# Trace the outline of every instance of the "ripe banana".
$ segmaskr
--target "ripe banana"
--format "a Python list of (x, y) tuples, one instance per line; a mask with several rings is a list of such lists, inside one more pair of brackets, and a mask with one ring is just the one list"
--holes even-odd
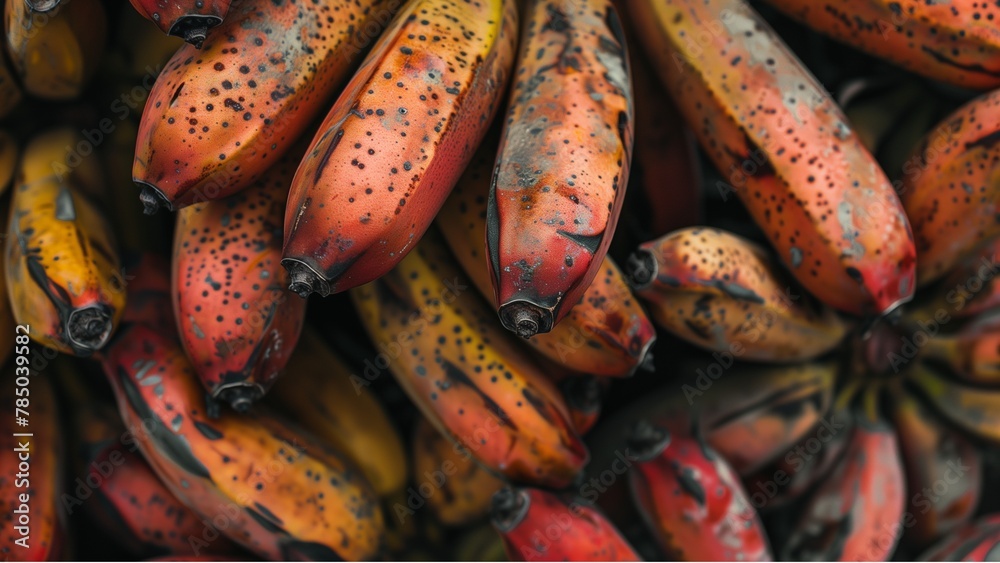
[(793, 446), (784, 450), (784, 455), (777, 458), (774, 463), (762, 467), (743, 479), (753, 505), (762, 511), (772, 511), (786, 506), (799, 499), (817, 483), (828, 475), (844, 454), (851, 435), (850, 425), (853, 421), (852, 417), (841, 409), (828, 414), (829, 427), (822, 425), (817, 426)]
[(197, 545), (206, 527), (197, 514), (179, 501), (165, 486), (138, 452), (134, 441), (130, 440), (113, 406), (97, 397), (78, 379), (81, 374), (57, 359), (58, 384), (65, 402), (74, 405), (72, 416), (76, 451), (74, 489), (60, 501), (71, 515), (79, 509), (134, 556), (171, 554), (176, 556), (193, 555), (203, 552), (214, 554), (234, 553), (236, 546), (224, 538), (217, 539), (208, 546)]
[(131, 438), (172, 493), (206, 520), (226, 522), (218, 526), (228, 537), (262, 557), (272, 559), (358, 560), (375, 558), (379, 552), (384, 530), (383, 516), (376, 497), (359, 471), (342, 456), (306, 438), (260, 408), (250, 417), (222, 410), (208, 401), (181, 347), (146, 327), (135, 325), (125, 328), (108, 350), (102, 366), (117, 398), (119, 411), (129, 430)]
[(575, 502), (567, 504), (553, 493), (531, 488), (513, 488), (508, 486), (497, 492), (492, 501), (491, 511), (493, 527), (503, 539), (509, 561), (640, 561), (640, 558), (611, 522), (596, 510), (584, 504)]
[(169, 35), (180, 37), (195, 47), (200, 49), (209, 31), (222, 23), (230, 8), (230, 0), (175, 0), (166, 2), (159, 0), (129, 0), (136, 11), (157, 25), (161, 31)]
[(772, 557), (763, 526), (736, 474), (726, 461), (699, 439), (685, 434), (672, 433), (648, 422), (640, 422), (633, 428), (628, 444), (627, 454), (637, 462), (628, 477), (634, 501), (639, 508), (648, 527), (668, 557), (680, 561), (736, 561), (771, 561)]
[[(631, 375), (651, 358), (649, 351), (655, 342), (655, 329), (629, 288), (619, 269), (609, 257), (604, 257), (602, 269), (580, 299), (563, 319), (547, 333), (540, 333), (526, 340), (527, 344), (549, 359), (575, 371), (601, 376), (621, 377)], [(452, 250), (468, 276), (487, 300), (494, 298), (485, 244), (487, 202), (497, 146), (491, 137), (482, 145), (444, 205), (436, 221)]]
[(84, 178), (90, 178), (87, 168), (98, 163), (85, 159), (72, 169), (68, 155), (79, 139), (71, 129), (60, 129), (37, 135), (25, 149), (16, 180), (6, 242), (6, 279), (14, 315), (18, 323), (30, 325), (32, 340), (65, 353), (84, 357), (103, 347), (116, 327), (124, 307), (125, 297), (120, 265), (109, 228), (99, 209), (80, 192)]
[[(60, 499), (62, 491), (64, 458), (56, 399), (50, 379), (17, 362), (17, 367), (7, 366), (0, 389), (0, 418), (3, 422), (3, 431), (0, 435), (0, 464), (4, 468), (0, 476), (0, 512), (3, 516), (3, 526), (0, 532), (0, 556), (6, 560), (25, 561), (58, 561), (64, 557), (66, 546), (66, 522)], [(16, 341), (26, 359), (28, 339), (20, 329)], [(15, 426), (15, 421), (27, 419), (27, 426)], [(31, 436), (17, 436), (26, 433)]]
[[(421, 418), (416, 427), (413, 440), (413, 482), (418, 493), (426, 498), (429, 508), (442, 523), (451, 526), (461, 526), (484, 518), (489, 512), (492, 497), (505, 483), (478, 465), (467, 450), (451, 442), (428, 422), (426, 418)], [(428, 497), (424, 494), (426, 487), (432, 492)]]
[(350, 458), (363, 472), (377, 494), (384, 499), (404, 490), (409, 473), (407, 455), (401, 438), (386, 410), (373, 394), (356, 386), (352, 372), (348, 365), (327, 346), (315, 332), (304, 330), (284, 373), (269, 395), (277, 409), (327, 444)]
[(486, 239), (495, 303), (504, 326), (523, 337), (549, 332), (579, 301), (601, 269), (602, 262), (614, 233), (627, 185), (633, 140), (633, 106), (627, 48), (617, 11), (610, 0), (530, 0), (527, 7), (516, 73), (488, 200)]
[(367, 283), (386, 273), (403, 258), (426, 231), (486, 133), (508, 81), (516, 39), (517, 13), (514, 0), (488, 0), (442, 4), (439, 0), (410, 0), (392, 23), (330, 111), (298, 169), (289, 194), (285, 220), (284, 265), (292, 275), (291, 289), (303, 296), (315, 292), (325, 296)]
[[(897, 435), (905, 473), (906, 497), (909, 501), (908, 516), (903, 519), (904, 531), (901, 541), (911, 549), (922, 550), (938, 538), (951, 533), (971, 521), (982, 493), (983, 464), (978, 448), (958, 431), (946, 424), (917, 398), (897, 386), (890, 395), (892, 403), (891, 418)], [(947, 484), (942, 493), (940, 483)]]
[(630, 257), (627, 270), (638, 296), (650, 304), (651, 313), (660, 326), (694, 344), (719, 353), (731, 353), (744, 360), (779, 362), (796, 362), (816, 357), (838, 346), (849, 328), (833, 311), (811, 301), (809, 296), (791, 284), (778, 265), (772, 262), (765, 250), (747, 240), (720, 230), (696, 227), (681, 230), (644, 244)]
[(982, 96), (966, 104), (947, 117), (925, 137), (905, 165), (900, 197), (911, 223), (917, 251), (920, 257), (917, 267), (917, 284), (922, 287), (941, 277), (977, 248), (1000, 234), (1000, 224), (997, 220), (1000, 207), (1000, 128), (996, 125), (1000, 117), (1000, 91)]
[(969, 523), (934, 545), (920, 556), (916, 561), (995, 561), (1000, 544), (1000, 514), (989, 514), (981, 517), (975, 522)]
[[(56, 101), (70, 100), (79, 96), (92, 78), (102, 57), (106, 38), (107, 18), (101, 0), (75, 0), (63, 3), (42, 14), (32, 13), (29, 2), (22, 0), (6, 0), (5, 11), (7, 50), (25, 92), (35, 97)], [(10, 93), (4, 98), (11, 100)]]
[(833, 400), (838, 365), (832, 362), (819, 363), (804, 363), (793, 366), (735, 367), (706, 392), (704, 399), (692, 393), (690, 389), (683, 389), (701, 412), (700, 419), (709, 445), (721, 454), (740, 475), (747, 475), (790, 450), (794, 444), (808, 435), (830, 426), (825, 417)]
[(281, 266), (282, 224), (288, 187), (296, 162), (294, 149), (248, 188), (225, 199), (194, 204), (178, 211), (174, 242), (172, 276), (174, 307), (183, 346), (203, 384), (212, 397), (230, 404), (236, 410), (245, 411), (269, 390), (289, 359), (305, 320), (306, 302), (287, 291), (288, 275)]
[(810, 495), (781, 554), (783, 560), (885, 561), (892, 554), (900, 536), (900, 523), (904, 513), (905, 497), (904, 475), (897, 449), (897, 439), (891, 427), (876, 416), (874, 402), (875, 393), (870, 391), (864, 397), (864, 409), (858, 408), (846, 452), (832, 471)]
[(132, 172), (148, 215), (163, 207), (171, 210), (195, 203), (224, 198), (247, 187), (282, 156), (304, 132), (355, 63), (366, 40), (360, 30), (389, 15), (399, 0), (335, 0), (318, 3), (273, 2), (269, 0), (248, 0), (235, 6), (223, 24), (214, 29), (201, 49), (186, 44), (173, 57), (153, 85), (141, 119)]
[(807, 0), (767, 0), (770, 4), (819, 32), (924, 76), (966, 88), (985, 89), (1000, 87), (1000, 35), (996, 31), (995, 17), (1000, 17), (1000, 9), (992, 3), (970, 0), (942, 3), (917, 0), (871, 0), (864, 2), (841, 1), (818, 3)]
[(797, 280), (824, 303), (847, 313), (883, 315), (913, 298), (916, 255), (905, 212), (886, 176), (846, 123), (846, 118), (820, 85), (760, 16), (741, 0), (629, 0), (630, 15), (665, 84), (725, 181), (717, 185), (725, 199), (736, 193)]
[(375, 361), (390, 368), (403, 389), (439, 431), (466, 448), (479, 463), (508, 480), (556, 488), (568, 486), (588, 460), (588, 452), (573, 428), (565, 402), (547, 376), (503, 330), (494, 315), (462, 276), (437, 233), (430, 233), (388, 274), (370, 284), (351, 290), (351, 298), (371, 339), (385, 350)]
[(908, 373), (908, 381), (913, 383), (922, 395), (946, 418), (974, 435), (993, 442), (1000, 441), (1000, 388), (987, 389), (958, 382), (942, 373), (940, 366), (930, 362), (915, 362), (914, 368)]

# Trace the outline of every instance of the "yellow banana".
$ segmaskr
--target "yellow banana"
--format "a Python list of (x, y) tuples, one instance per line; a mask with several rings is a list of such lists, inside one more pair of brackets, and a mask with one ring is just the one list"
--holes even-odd
[(0, 57), (0, 119), (7, 117), (10, 113), (20, 102), (23, 96), (21, 87), (18, 83), (14, 70), (9, 65), (5, 57)]
[(372, 393), (354, 385), (350, 368), (321, 339), (318, 335), (307, 328), (302, 332), (297, 346), (283, 374), (268, 396), (276, 407), (323, 441), (352, 459), (364, 473), (376, 493), (384, 498), (403, 490), (408, 476), (407, 456), (401, 438), (385, 410)]
[(650, 310), (659, 325), (691, 343), (719, 353), (731, 353), (745, 360), (781, 362), (797, 362), (821, 355), (840, 343), (849, 328), (833, 311), (815, 302), (789, 280), (763, 249), (743, 238), (717, 229), (695, 227), (678, 231), (642, 245), (630, 258), (627, 269), (639, 296), (650, 304)]
[(26, 92), (33, 96), (49, 100), (66, 100), (79, 97), (96, 70), (104, 48), (107, 23), (103, 3), (99, 0), (75, 0), (60, 4), (50, 11), (40, 14), (32, 13), (27, 2), (20, 0), (7, 0), (5, 17), (8, 52)]
[(375, 366), (390, 369), (406, 392), (438, 430), (466, 448), (482, 465), (509, 480), (560, 488), (570, 484), (586, 462), (589, 454), (571, 424), (567, 408), (556, 387), (499, 324), (499, 320), (461, 274), (437, 233), (428, 234), (388, 275), (351, 291), (352, 300), (370, 337), (385, 351), (376, 358)]
[(413, 473), (414, 492), (425, 498), (428, 506), (442, 523), (452, 526), (460, 526), (483, 519), (488, 514), (492, 497), (505, 483), (478, 465), (467, 450), (451, 442), (428, 422), (426, 418), (421, 418), (416, 427), (412, 444), (414, 454)]
[(6, 239), (6, 275), (14, 316), (18, 323), (31, 325), (31, 339), (64, 353), (85, 356), (103, 347), (112, 333), (124, 308), (125, 292), (121, 277), (121, 268), (110, 230), (99, 209), (80, 192), (79, 187), (93, 180), (91, 166), (97, 166), (96, 159), (84, 159), (74, 168), (70, 152), (79, 139), (71, 129), (59, 129), (35, 137), (25, 149), (16, 181)]

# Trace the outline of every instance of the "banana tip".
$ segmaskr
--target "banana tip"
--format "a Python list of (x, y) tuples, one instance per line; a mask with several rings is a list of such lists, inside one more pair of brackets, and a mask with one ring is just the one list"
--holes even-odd
[(205, 40), (210, 29), (222, 23), (222, 19), (218, 16), (202, 15), (186, 15), (178, 19), (170, 29), (169, 34), (175, 36), (180, 37), (200, 50)]
[(59, 0), (25, 0), (32, 12), (41, 13), (49, 12), (58, 6), (62, 2)]
[(503, 532), (513, 529), (523, 520), (528, 511), (530, 503), (527, 493), (509, 486), (506, 486), (494, 494), (491, 503), (491, 519), (495, 527)]
[(154, 186), (145, 182), (134, 180), (136, 184), (140, 186), (141, 189), (139, 197), (144, 207), (144, 214), (149, 215), (155, 214), (162, 208), (166, 209), (172, 211), (172, 205), (165, 195), (158, 189)]
[(99, 304), (78, 309), (71, 312), (65, 323), (66, 334), (71, 345), (77, 353), (88, 354), (100, 349), (106, 344), (112, 332), (113, 324), (113, 314), (109, 307)]
[(527, 339), (537, 334), (549, 332), (552, 328), (553, 320), (551, 311), (525, 301), (515, 301), (502, 306), (499, 311), (502, 323), (506, 329), (517, 334), (521, 337)]
[(219, 400), (229, 404), (236, 411), (242, 413), (248, 412), (252, 405), (262, 398), (263, 392), (259, 386), (247, 384), (242, 384), (225, 388), (216, 395)]
[(306, 264), (296, 259), (284, 258), (281, 263), (289, 275), (289, 284), (288, 289), (303, 298), (307, 298), (311, 293), (315, 292), (324, 297), (328, 296), (330, 292), (330, 286), (326, 279)]
[(654, 279), (656, 275), (657, 265), (656, 260), (652, 253), (647, 250), (641, 249), (634, 252), (629, 256), (625, 265), (625, 273), (630, 283), (634, 289), (641, 289), (649, 285)]
[(632, 429), (627, 439), (627, 446), (630, 456), (640, 461), (650, 459), (660, 454), (670, 444), (670, 435), (667, 430), (656, 426), (647, 420), (639, 420)]

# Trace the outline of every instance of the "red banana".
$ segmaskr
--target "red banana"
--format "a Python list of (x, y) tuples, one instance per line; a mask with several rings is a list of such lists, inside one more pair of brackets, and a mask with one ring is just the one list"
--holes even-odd
[(634, 499), (648, 527), (668, 557), (680, 561), (771, 561), (772, 557), (763, 526), (736, 474), (723, 459), (698, 438), (675, 433), (643, 421), (635, 426), (629, 439), (627, 454), (637, 462), (628, 477)]
[[(905, 481), (897, 446), (897, 439), (891, 427), (876, 417), (870, 404), (865, 412), (857, 412), (847, 450), (831, 473), (825, 477), (808, 499), (795, 527), (782, 552), (782, 560), (884, 561), (891, 555), (900, 537), (905, 500)], [(868, 399), (875, 393), (869, 392)]]
[(386, 273), (406, 255), (426, 231), (486, 133), (495, 114), (510, 73), (516, 39), (517, 13), (514, 0), (483, 0), (475, 2), (444, 2), (437, 0), (410, 0), (382, 37), (323, 122), (292, 182), (285, 219), (284, 265), (292, 275), (291, 289), (303, 296), (316, 292), (324, 296), (367, 283)]
[(822, 87), (766, 22), (742, 0), (630, 0), (629, 7), (638, 34), (656, 63), (661, 78), (703, 146), (726, 180), (718, 184), (724, 198), (736, 193), (795, 277), (814, 295), (829, 306), (854, 314), (883, 315), (912, 298), (915, 282), (916, 253), (905, 212), (886, 175), (847, 124), (845, 116)]
[(487, 207), (487, 252), (498, 311), (505, 328), (525, 337), (550, 331), (577, 303), (597, 275), (615, 230), (628, 180), (633, 140), (633, 106), (627, 48), (617, 11), (610, 0), (530, 0), (527, 8), (514, 83)]
[(924, 286), (949, 272), (964, 258), (1000, 234), (1000, 136), (1000, 90), (982, 96), (966, 104), (947, 117), (925, 137), (905, 165), (900, 195), (911, 224), (919, 260), (917, 264), (917, 284)]
[[(0, 418), (3, 430), (0, 434), (0, 520), (0, 558), (17, 561), (57, 561), (63, 559), (67, 540), (62, 498), (64, 460), (56, 397), (49, 377), (40, 373), (29, 374), (29, 368), (17, 361), (17, 368), (9, 364), (0, 384)], [(20, 329), (16, 338), (18, 346), (27, 349), (28, 339)], [(18, 358), (32, 358), (27, 352), (18, 352)], [(27, 420), (27, 426), (14, 425), (20, 419)], [(32, 434), (23, 437), (16, 434)]]
[(247, 0), (235, 6), (222, 25), (214, 29), (200, 50), (192, 44), (182, 47), (161, 72), (150, 93), (141, 120), (132, 172), (147, 213), (155, 213), (161, 206), (171, 210), (199, 202), (223, 198), (244, 189), (280, 158), (306, 129), (355, 64), (368, 37), (363, 30), (389, 16), (399, 0), (333, 0), (318, 2)]
[(567, 504), (554, 494), (538, 489), (504, 487), (493, 498), (491, 510), (493, 527), (501, 535), (510, 561), (641, 561), (641, 559), (612, 523), (596, 510), (584, 504), (575, 502)]
[(944, 2), (921, 0), (866, 0), (858, 2), (849, 0), (767, 0), (771, 4), (819, 32), (849, 44), (863, 51), (886, 59), (912, 72), (967, 88), (989, 89), (1000, 86), (1000, 37), (994, 17), (1000, 18), (1000, 9), (995, 3), (978, 0), (951, 0)]
[(222, 200), (196, 204), (178, 211), (173, 253), (173, 302), (183, 345), (203, 384), (212, 396), (228, 403), (238, 410), (246, 410), (266, 393), (285, 366), (297, 342), (305, 320), (306, 302), (287, 290), (288, 273), (281, 267), (282, 225), (288, 186), (296, 163), (292, 152), (270, 169), (249, 188)]

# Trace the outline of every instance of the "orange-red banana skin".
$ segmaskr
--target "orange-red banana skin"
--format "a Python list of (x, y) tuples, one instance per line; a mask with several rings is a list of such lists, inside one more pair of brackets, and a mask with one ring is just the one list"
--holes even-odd
[(509, 561), (642, 561), (634, 549), (621, 535), (614, 525), (599, 512), (586, 504), (574, 502), (566, 503), (554, 494), (540, 489), (508, 487), (500, 491), (493, 499), (492, 518), (493, 527), (502, 536)]
[(1000, 86), (1000, 32), (997, 28), (1000, 10), (995, 3), (976, 0), (956, 0), (945, 2), (918, 0), (867, 0), (861, 1), (839, 0), (767, 0), (770, 4), (819, 32), (849, 44), (861, 50), (888, 60), (908, 70), (930, 78), (967, 88), (988, 89)]
[[(56, 561), (62, 559), (67, 539), (62, 503), (64, 455), (56, 399), (49, 376), (39, 373), (29, 375), (28, 367), (8, 365), (0, 386), (0, 413), (3, 429), (0, 433), (0, 464), (3, 468), (0, 478), (0, 558), (16, 561)], [(29, 424), (25, 427), (15, 425), (16, 412), (16, 407), (26, 411)], [(28, 376), (27, 394), (16, 390), (16, 377)], [(21, 455), (29, 457), (26, 472), (21, 469)], [(27, 522), (22, 522), (15, 510), (27, 511)], [(14, 526), (27, 526), (27, 534), (20, 533)], [(32, 437), (16, 437), (13, 433), (33, 433)], [(17, 405), (15, 400), (27, 398), (27, 405)], [(26, 536), (26, 546), (14, 542)], [(26, 347), (28, 343), (25, 339), (17, 345)], [(27, 442), (26, 452), (18, 450)]]
[(197, 48), (201, 47), (209, 30), (221, 24), (230, 9), (231, 0), (129, 0), (137, 12), (151, 21), (164, 33), (182, 38)]
[[(905, 529), (901, 542), (913, 549), (923, 549), (938, 538), (951, 533), (971, 521), (982, 493), (983, 465), (979, 450), (969, 439), (942, 420), (917, 398), (901, 389), (891, 394), (893, 405), (891, 417), (899, 439), (899, 449), (904, 461), (906, 490), (913, 521), (904, 520)], [(949, 485), (942, 494), (936, 485), (940, 481)]]
[(629, 452), (637, 462), (628, 476), (634, 501), (639, 508), (647, 525), (666, 554), (680, 561), (771, 561), (772, 557), (762, 524), (736, 474), (723, 458), (697, 439), (683, 434), (672, 433), (650, 426), (637, 427), (630, 441)]
[(967, 103), (946, 118), (926, 136), (907, 162), (900, 191), (902, 202), (910, 221), (919, 258), (917, 265), (917, 284), (923, 286), (949, 272), (964, 258), (1000, 233), (1000, 222), (996, 219), (1000, 210), (1000, 92), (992, 92)]
[(182, 343), (203, 384), (212, 395), (243, 411), (266, 393), (285, 366), (298, 340), (305, 319), (306, 301), (287, 291), (288, 275), (281, 266), (282, 226), (288, 187), (297, 160), (286, 156), (250, 187), (223, 200), (195, 204), (179, 211), (175, 234), (173, 264), (173, 301)]
[(587, 462), (589, 454), (573, 427), (564, 400), (543, 369), (532, 360), (504, 330), (454, 262), (437, 233), (429, 234), (395, 269), (375, 282), (352, 290), (351, 296), (362, 322), (374, 342), (401, 349), (389, 359), (389, 367), (401, 386), (438, 430), (466, 448), (484, 466), (512, 482), (557, 488), (567, 487)]
[(792, 283), (764, 249), (741, 237), (716, 229), (695, 227), (674, 232), (642, 245), (630, 260), (628, 268), (638, 296), (650, 304), (651, 313), (660, 326), (691, 343), (716, 352), (737, 353), (742, 360), (782, 362), (797, 362), (821, 355), (840, 343), (849, 328), (832, 311), (811, 301), (809, 296)]
[(905, 496), (905, 482), (897, 447), (897, 439), (890, 426), (881, 421), (872, 421), (860, 414), (851, 430), (852, 434), (847, 449), (838, 464), (811, 495), (797, 520), (798, 524), (783, 548), (782, 560), (805, 559), (851, 561), (884, 561), (891, 555), (899, 538), (899, 525), (904, 514)]
[(995, 561), (1000, 550), (1000, 515), (994, 513), (980, 517), (977, 521), (967, 524), (946, 537), (922, 554), (916, 561), (957, 561), (970, 562)]
[(550, 331), (577, 303), (598, 273), (613, 236), (627, 185), (633, 140), (633, 106), (627, 48), (618, 14), (610, 0), (532, 0), (528, 1), (516, 74), (488, 202), (486, 238), (495, 302), (505, 327), (525, 337)]
[(209, 521), (222, 513), (230, 524), (221, 532), (259, 556), (270, 559), (364, 560), (378, 556), (384, 531), (382, 513), (376, 497), (360, 472), (339, 455), (300, 435), (263, 410), (250, 417), (219, 409), (205, 403), (205, 394), (180, 346), (144, 326), (136, 325), (125, 329), (108, 351), (102, 367), (117, 396), (119, 411), (144, 456), (174, 495)]
[(517, 12), (514, 0), (487, 0), (464, 2), (457, 0), (410, 0), (373, 50), (327, 116), (293, 179), (285, 220), (284, 264), (292, 274), (292, 289), (303, 296), (315, 291), (324, 296), (361, 285), (381, 276), (401, 260), (426, 231), (486, 133), (508, 81), (516, 40)]
[(80, 372), (71, 365), (61, 363), (57, 358), (55, 369), (65, 404), (72, 405), (74, 480), (69, 488), (77, 488), (60, 499), (70, 515), (82, 512), (84, 517), (92, 518), (103, 531), (114, 537), (131, 556), (217, 554), (234, 553), (236, 546), (224, 538), (218, 538), (209, 545), (197, 545), (207, 527), (200, 517), (172, 494), (137, 450), (133, 435), (125, 429), (113, 405), (96, 396), (79, 377)]
[[(442, 523), (452, 526), (463, 526), (483, 518), (488, 514), (493, 495), (503, 487), (504, 482), (476, 463), (470, 453), (459, 445), (451, 442), (424, 418), (420, 419), (414, 432), (413, 447), (414, 456), (413, 469), (413, 480), (418, 490), (425, 482), (435, 487), (435, 491), (427, 500), (428, 507)], [(438, 484), (443, 477), (443, 484)]]
[(198, 202), (224, 198), (247, 187), (286, 152), (311, 123), (335, 89), (357, 63), (365, 40), (362, 29), (377, 18), (385, 18), (395, 0), (333, 0), (329, 2), (272, 2), (268, 0), (247, 0), (234, 7), (224, 23), (213, 31), (200, 50), (193, 45), (185, 45), (171, 59), (157, 79), (147, 101), (140, 124), (132, 172), (134, 181), (142, 187), (141, 197), (149, 214), (161, 208), (176, 209)]
[[(620, 377), (631, 375), (642, 365), (655, 341), (656, 335), (654, 326), (631, 291), (622, 273), (609, 256), (605, 256), (600, 270), (580, 299), (563, 319), (550, 332), (537, 334), (525, 342), (547, 358), (572, 370), (599, 376)], [(493, 299), (493, 288), (490, 275), (485, 241), (487, 201), (497, 147), (491, 138), (482, 145), (444, 205), (436, 221), (457, 259), (478, 290), (488, 299)]]
[(638, 34), (654, 61), (665, 84), (702, 145), (725, 179), (725, 198), (737, 194), (793, 275), (814, 295), (829, 306), (854, 314), (881, 314), (911, 299), (914, 290), (916, 253), (905, 213), (886, 175), (848, 126), (845, 116), (810, 73), (758, 15), (741, 0), (630, 0), (629, 5)]

